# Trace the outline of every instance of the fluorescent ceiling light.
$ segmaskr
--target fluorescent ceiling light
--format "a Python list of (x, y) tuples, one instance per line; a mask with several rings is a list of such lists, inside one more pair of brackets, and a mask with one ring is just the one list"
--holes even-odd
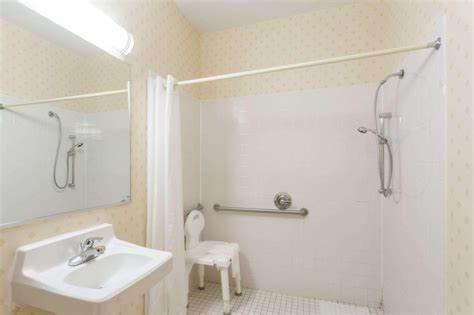
[(17, 0), (22, 4), (55, 23), (100, 48), (116, 56), (124, 56), (130, 53), (133, 47), (134, 43), (132, 35), (106, 15), (86, 0)]

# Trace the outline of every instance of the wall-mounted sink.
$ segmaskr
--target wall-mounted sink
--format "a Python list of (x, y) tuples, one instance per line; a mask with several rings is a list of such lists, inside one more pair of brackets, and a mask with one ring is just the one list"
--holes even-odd
[[(100, 314), (115, 314), (126, 304), (131, 302), (165, 277), (172, 270), (172, 253), (150, 249), (119, 240), (115, 236), (112, 225), (105, 224), (71, 233), (64, 234), (17, 248), (12, 275), (12, 302), (19, 305), (29, 305), (62, 315), (83, 314), (91, 315)], [(102, 237), (101, 245), (105, 245), (106, 249), (104, 253), (92, 260), (74, 267), (67, 264), (70, 258), (79, 254), (81, 250), (79, 244), (84, 240), (91, 237)]]

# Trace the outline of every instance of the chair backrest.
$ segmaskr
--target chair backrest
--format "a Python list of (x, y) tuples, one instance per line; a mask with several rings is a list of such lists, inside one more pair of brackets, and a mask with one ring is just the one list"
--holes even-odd
[(185, 234), (186, 245), (186, 249), (191, 249), (195, 247), (199, 244), (200, 240), (200, 235), (205, 225), (205, 221), (202, 212), (194, 210), (189, 213), (187, 217), (186, 217), (184, 230)]

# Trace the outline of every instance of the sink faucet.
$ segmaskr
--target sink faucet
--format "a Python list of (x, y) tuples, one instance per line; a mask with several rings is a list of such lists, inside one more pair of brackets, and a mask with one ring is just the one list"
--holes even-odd
[(84, 240), (80, 242), (81, 253), (69, 259), (68, 264), (70, 266), (77, 266), (87, 262), (96, 258), (104, 253), (106, 248), (105, 246), (94, 246), (96, 241), (102, 241), (104, 237), (91, 237)]

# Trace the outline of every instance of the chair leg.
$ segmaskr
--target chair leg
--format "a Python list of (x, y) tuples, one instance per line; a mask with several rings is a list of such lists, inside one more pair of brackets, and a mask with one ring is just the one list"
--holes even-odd
[(189, 305), (189, 282), (190, 276), (192, 269), (193, 265), (191, 264), (186, 264), (185, 267), (186, 278), (185, 279), (185, 291), (186, 303), (186, 307), (190, 306)]
[(241, 282), (240, 269), (240, 264), (238, 255), (236, 256), (232, 262), (231, 269), (232, 267), (232, 274), (236, 276), (234, 277), (235, 283), (235, 295), (237, 296), (241, 296), (242, 294)]
[(204, 290), (204, 284), (205, 266), (203, 265), (198, 265), (198, 269), (199, 285), (199, 290)]
[(223, 303), (223, 311), (225, 315), (227, 315), (231, 313), (230, 304), (230, 298), (229, 279), (228, 268), (220, 268), (221, 282), (222, 293)]
[(241, 284), (240, 273), (235, 279), (235, 294), (236, 296), (240, 296), (242, 295), (242, 291)]

